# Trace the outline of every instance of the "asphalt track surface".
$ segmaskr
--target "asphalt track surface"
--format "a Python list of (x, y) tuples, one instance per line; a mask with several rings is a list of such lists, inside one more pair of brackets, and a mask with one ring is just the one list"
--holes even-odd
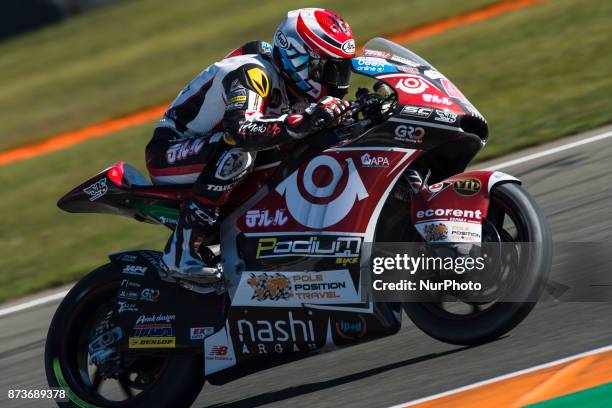
[[(545, 302), (538, 305), (525, 321), (506, 336), (492, 343), (473, 348), (451, 346), (429, 338), (413, 326), (405, 316), (403, 329), (394, 336), (306, 359), (252, 375), (223, 386), (205, 385), (194, 407), (330, 407), (344, 405), (355, 407), (382, 407), (402, 403), (596, 348), (612, 344), (612, 303), (571, 303)], [(543, 208), (552, 227), (554, 240), (558, 242), (611, 242), (612, 221), (610, 206), (612, 194), (612, 138), (607, 138), (502, 170), (520, 178)], [(54, 302), (9, 315), (0, 317), (0, 407), (53, 406), (53, 401), (7, 400), (8, 389), (46, 389), (46, 383), (43, 365), (44, 340), (49, 323), (58, 303)], [(577, 140), (612, 129), (608, 127), (572, 138)], [(533, 152), (568, 142), (563, 140), (529, 152)], [(496, 160), (497, 163), (521, 156), (514, 155)], [(476, 167), (487, 167), (487, 162)]]

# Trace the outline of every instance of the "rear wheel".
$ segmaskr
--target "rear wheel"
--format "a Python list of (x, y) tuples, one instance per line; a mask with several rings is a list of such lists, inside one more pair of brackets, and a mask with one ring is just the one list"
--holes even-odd
[[(499, 302), (462, 302), (455, 298), (449, 299), (440, 298), (433, 302), (403, 303), (404, 310), (417, 327), (430, 336), (447, 343), (462, 345), (474, 345), (491, 341), (505, 334), (521, 322), (535, 306), (534, 300), (541, 295), (550, 270), (552, 251), (552, 240), (547, 222), (539, 206), (529, 194), (518, 185), (511, 182), (493, 187), (487, 218), (483, 223), (483, 235), (486, 241), (488, 237), (495, 236), (506, 248), (515, 246), (517, 251), (505, 251), (503, 262), (511, 262), (525, 264), (532, 273), (527, 276), (511, 277), (514, 291), (523, 294), (527, 301)], [(520, 243), (537, 243), (537, 250), (521, 251)], [(414, 238), (414, 229), (410, 230)], [(521, 260), (521, 256), (529, 258)]]
[(88, 346), (94, 332), (113, 312), (120, 281), (120, 271), (112, 264), (108, 264), (95, 270), (78, 282), (62, 302), (55, 313), (48, 332), (45, 351), (45, 366), (48, 383), (52, 387), (60, 387), (67, 391), (70, 401), (58, 404), (67, 407), (135, 407), (145, 406), (168, 407), (187, 407), (196, 399), (204, 383), (202, 355), (172, 353), (120, 356), (122, 362), (119, 371), (109, 379), (101, 375), (99, 367), (90, 363), (90, 356)]

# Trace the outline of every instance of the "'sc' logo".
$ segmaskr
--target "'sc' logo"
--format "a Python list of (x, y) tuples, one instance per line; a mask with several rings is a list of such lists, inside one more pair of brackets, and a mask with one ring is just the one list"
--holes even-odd
[(265, 72), (261, 68), (255, 67), (247, 70), (247, 76), (251, 85), (252, 85), (255, 90), (261, 97), (266, 98), (269, 92), (269, 80)]

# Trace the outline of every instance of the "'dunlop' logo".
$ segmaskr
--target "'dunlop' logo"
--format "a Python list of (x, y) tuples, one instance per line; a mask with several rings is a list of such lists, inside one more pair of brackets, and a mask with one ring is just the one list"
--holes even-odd
[[(305, 169), (301, 178), (297, 176), (300, 171), (296, 171), (276, 187), (278, 194), (284, 195), (289, 212), (299, 223), (310, 228), (325, 228), (339, 222), (347, 216), (356, 201), (362, 200), (368, 197), (367, 191), (351, 158), (346, 159), (348, 175), (340, 164), (333, 156), (321, 155), (312, 159)], [(327, 171), (329, 175), (323, 183), (315, 183), (314, 177), (316, 172)], [(333, 199), (336, 188), (343, 177), (347, 177), (344, 190)], [(300, 181), (305, 191), (318, 202), (316, 203), (302, 195), (298, 186)]]

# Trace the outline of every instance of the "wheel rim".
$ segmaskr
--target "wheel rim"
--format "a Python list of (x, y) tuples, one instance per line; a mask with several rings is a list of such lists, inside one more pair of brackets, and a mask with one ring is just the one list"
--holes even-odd
[(96, 366), (89, 363), (89, 356), (88, 346), (92, 331), (96, 324), (109, 310), (114, 310), (118, 282), (104, 285), (85, 294), (87, 301), (79, 301), (66, 327), (65, 335), (61, 344), (60, 355), (62, 366), (68, 372), (66, 377), (71, 379), (68, 384), (73, 392), (81, 398), (85, 397), (93, 403), (105, 406), (123, 406), (142, 399), (155, 384), (165, 369), (168, 361), (167, 357), (153, 355), (137, 356), (122, 369), (117, 379), (104, 379), (99, 373)]
[[(524, 218), (516, 207), (493, 192), (490, 199), (489, 211), (486, 218), (483, 222), (483, 241), (491, 243), (497, 241), (504, 246), (503, 255), (504, 259), (500, 260), (501, 266), (495, 270), (499, 273), (496, 278), (502, 287), (508, 288), (516, 277), (510, 271), (515, 270), (517, 264), (521, 258), (521, 248), (518, 243), (529, 241), (528, 229)], [(501, 302), (494, 300), (487, 302), (469, 302), (463, 301), (457, 297), (442, 293), (442, 296), (431, 302), (422, 303), (431, 312), (446, 319), (457, 320), (471, 319), (490, 311)], [(517, 243), (516, 245), (508, 245), (512, 243)]]

